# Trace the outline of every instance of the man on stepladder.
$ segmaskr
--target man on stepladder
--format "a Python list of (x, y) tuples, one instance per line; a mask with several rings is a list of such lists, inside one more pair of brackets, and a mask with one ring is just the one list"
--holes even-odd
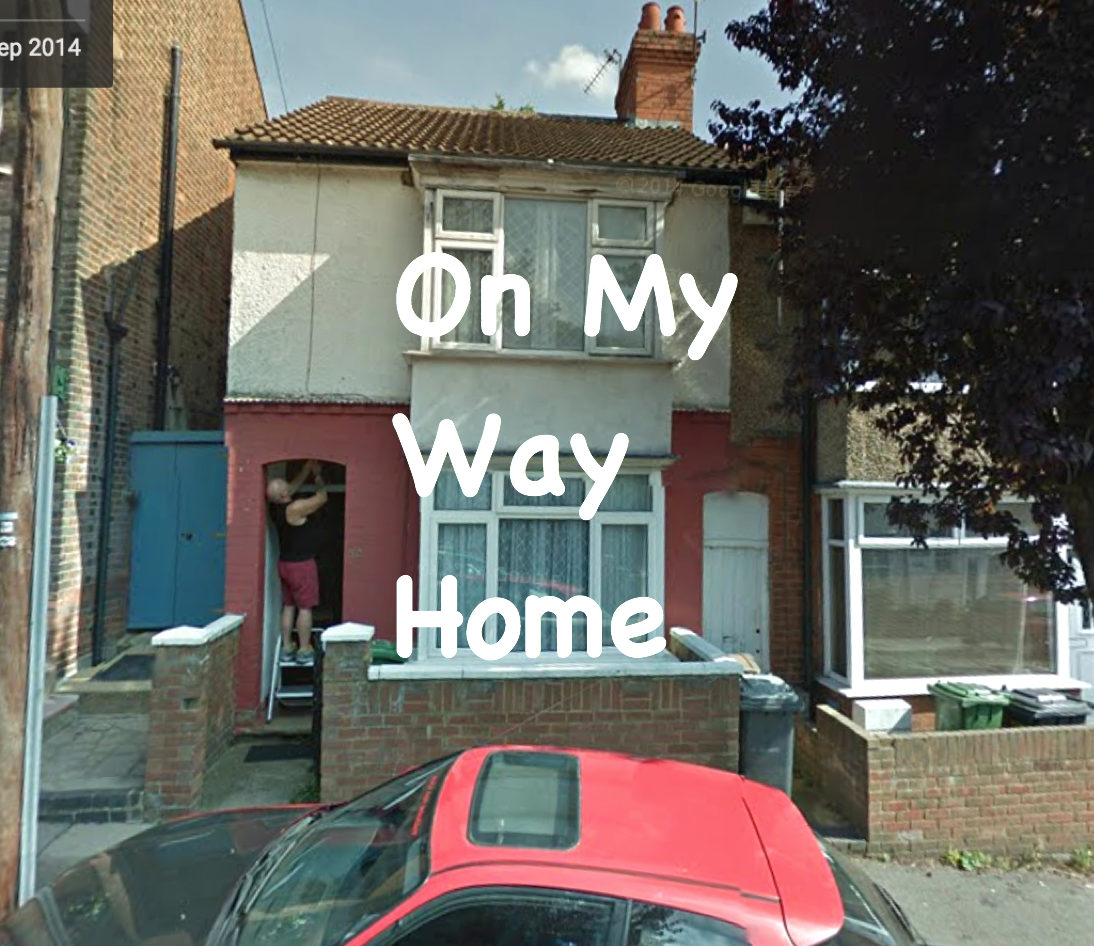
[[(267, 496), (280, 541), (280, 555), (278, 569), (282, 593), (281, 629), (283, 654), (289, 659), (302, 664), (311, 663), (314, 653), (311, 637), (313, 609), (319, 605), (319, 584), (316, 560), (321, 539), (320, 525), (314, 517), (328, 500), (319, 462), (310, 459), (291, 484), (280, 478), (272, 480), (267, 487)], [(311, 473), (317, 490), (313, 496), (297, 499), (292, 498), (306, 480)], [(294, 651), (292, 640), (294, 622), (300, 647)]]

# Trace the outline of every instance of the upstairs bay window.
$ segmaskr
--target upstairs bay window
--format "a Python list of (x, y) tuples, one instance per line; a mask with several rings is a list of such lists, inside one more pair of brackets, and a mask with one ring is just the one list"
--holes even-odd
[[(882, 689), (897, 682), (914, 687), (943, 678), (972, 677), (1017, 678), (1062, 675), (1067, 673), (1065, 646), (1059, 641), (1057, 607), (1052, 597), (1026, 585), (999, 557), (1008, 544), (1004, 537), (985, 539), (965, 528), (932, 527), (927, 534), (927, 548), (913, 547), (909, 533), (888, 522), (888, 495), (847, 493), (826, 496), (823, 509), (824, 541), (826, 674), (859, 689)], [(1027, 504), (1004, 504), (1029, 529), (1033, 525)]]
[[(662, 600), (662, 546), (663, 500), (659, 474), (618, 474), (593, 520), (582, 520), (578, 514), (590, 482), (582, 475), (564, 475), (565, 494), (528, 497), (515, 490), (505, 470), (488, 473), (475, 497), (465, 497), (454, 474), (447, 469), (422, 507), (421, 609), (439, 609), (441, 579), (450, 574), (457, 579), (458, 609), (465, 619), (458, 632), (459, 655), (472, 655), (466, 639), (466, 621), (476, 606), (487, 598), (500, 597), (513, 603), (522, 617), (521, 635), (510, 655), (525, 659), (525, 603), (527, 596), (551, 596), (564, 600), (585, 595), (599, 604), (604, 619), (595, 627), (578, 611), (572, 624), (572, 655), (579, 659), (586, 654), (589, 633), (599, 635), (605, 657), (614, 647), (610, 631), (612, 614), (622, 604), (638, 596)], [(558, 648), (557, 619), (550, 611), (541, 620), (541, 654), (550, 657)], [(440, 630), (422, 629), (423, 654), (440, 656)], [(496, 614), (487, 621), (483, 634), (487, 643), (496, 643), (505, 629)], [(645, 615), (638, 615), (628, 623), (638, 623)]]
[[(627, 300), (632, 298), (648, 257), (657, 251), (661, 215), (653, 203), (566, 200), (472, 192), (441, 191), (436, 193), (429, 250), (443, 252), (459, 260), (471, 276), (471, 298), (466, 314), (456, 329), (434, 342), (434, 347), (649, 356), (655, 351), (655, 306), (651, 295), (641, 326), (630, 332), (624, 329), (611, 303), (604, 298), (600, 333), (594, 338), (585, 336), (584, 327), (589, 264), (593, 255), (603, 254)], [(482, 332), (480, 314), (482, 276), (520, 275), (527, 281), (530, 292), (531, 324), (529, 334), (521, 335), (516, 332), (514, 292), (503, 292), (499, 305), (498, 332), (488, 336)], [(452, 305), (456, 284), (449, 273), (438, 270), (433, 273), (429, 318), (437, 322)]]

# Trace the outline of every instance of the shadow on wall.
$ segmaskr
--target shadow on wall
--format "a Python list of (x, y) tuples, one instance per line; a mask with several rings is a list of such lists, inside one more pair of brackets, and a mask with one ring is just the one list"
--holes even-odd
[[(75, 442), (72, 455), (58, 464), (54, 497), (54, 527), (51, 584), (50, 671), (62, 677), (92, 658), (96, 625), (100, 625), (100, 658), (112, 657), (126, 628), (132, 510), (129, 497), (129, 443), (132, 432), (153, 428), (160, 252), (158, 243), (116, 260), (87, 278), (77, 278), (72, 242), (64, 245), (58, 310), (54, 320), (55, 357), (54, 392), (59, 396), (59, 423), (65, 436)], [(220, 429), (226, 372), (231, 263), (232, 204), (228, 200), (175, 231), (169, 365), (168, 427), (173, 417), (172, 404), (185, 403), (186, 427), (197, 430)], [(112, 445), (112, 485), (108, 501), (104, 495), (108, 438)], [(102, 601), (98, 600), (100, 554), (108, 548)]]

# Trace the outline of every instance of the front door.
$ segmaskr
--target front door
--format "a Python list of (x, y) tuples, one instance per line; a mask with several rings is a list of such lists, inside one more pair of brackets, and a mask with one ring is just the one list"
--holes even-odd
[(1094, 622), (1089, 601), (1082, 604), (1070, 606), (1066, 609), (1069, 620), (1069, 636), (1070, 674), (1073, 679), (1086, 683), (1091, 688), (1084, 693), (1086, 700), (1094, 700)]
[(703, 637), (728, 654), (750, 654), (766, 672), (769, 662), (768, 627), (768, 506), (766, 498), (757, 494), (739, 493), (733, 496), (723, 493), (711, 493), (704, 500), (703, 604)]

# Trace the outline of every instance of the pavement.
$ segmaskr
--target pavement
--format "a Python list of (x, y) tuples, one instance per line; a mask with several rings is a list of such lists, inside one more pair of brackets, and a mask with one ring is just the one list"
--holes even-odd
[(1094, 878), (1071, 877), (1048, 871), (1021, 870), (1007, 873), (991, 872), (964, 872), (948, 866), (910, 865), (864, 860), (860, 863), (868, 875), (895, 898), (929, 946), (965, 946), (971, 944), (998, 946), (1026, 946), (1030, 943), (1044, 943), (1053, 946), (1090, 946), (1094, 939)]

